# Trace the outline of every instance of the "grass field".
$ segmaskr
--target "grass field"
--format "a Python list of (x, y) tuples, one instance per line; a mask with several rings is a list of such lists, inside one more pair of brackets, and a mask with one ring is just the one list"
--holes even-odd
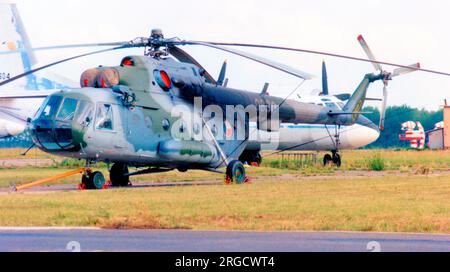
[[(450, 233), (450, 153), (443, 151), (362, 151), (344, 152), (344, 170), (328, 167), (317, 166), (298, 169), (292, 167), (288, 169), (270, 168), (279, 157), (269, 157), (261, 168), (249, 168), (250, 175), (258, 178), (254, 183), (238, 186), (220, 186), (162, 187), (92, 191), (71, 191), (0, 194), (0, 226), (95, 226), (109, 228), (177, 228), (203, 230), (325, 230)], [(62, 162), (56, 158), (37, 151), (33, 151), (38, 159), (54, 159), (55, 163), (42, 167), (27, 167), (0, 169), (0, 187), (6, 187), (13, 183), (17, 185), (72, 169), (79, 162), (71, 161)], [(132, 182), (151, 181), (158, 182), (175, 181), (223, 180), (222, 175), (199, 171), (184, 173), (173, 172), (135, 177)], [(383, 176), (371, 175), (364, 177), (348, 174), (357, 171), (370, 173), (370, 162), (376, 157), (381, 158), (385, 166)], [(22, 159), (11, 154), (19, 154), (21, 150), (0, 150), (0, 159)], [(79, 183), (80, 175), (63, 180), (62, 183)], [(100, 165), (100, 169), (106, 173), (105, 165)], [(282, 175), (290, 178), (278, 178)]]
[(343, 180), (327, 180), (278, 182), (270, 181), (238, 186), (204, 186), (108, 190), (102, 191), (80, 191), (0, 195), (0, 226), (97, 226), (107, 228), (173, 228), (213, 230), (329, 230), (450, 233), (450, 175), (438, 177), (413, 177), (401, 180), (396, 177)]

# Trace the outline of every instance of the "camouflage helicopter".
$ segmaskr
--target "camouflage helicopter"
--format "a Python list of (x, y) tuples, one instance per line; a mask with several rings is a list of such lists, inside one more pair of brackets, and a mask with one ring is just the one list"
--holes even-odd
[[(374, 126), (361, 112), (369, 84), (379, 80), (385, 82), (391, 79), (392, 73), (367, 74), (342, 110), (329, 108), (253, 92), (228, 88), (224, 83), (223, 76), (216, 80), (191, 56), (179, 47), (185, 45), (198, 45), (210, 47), (240, 56), (282, 71), (305, 80), (312, 76), (286, 65), (228, 47), (233, 45), (259, 47), (305, 52), (306, 50), (243, 44), (216, 43), (164, 38), (161, 30), (153, 29), (149, 38), (138, 38), (130, 42), (55, 46), (27, 50), (47, 50), (61, 48), (101, 46), (112, 46), (109, 48), (67, 58), (26, 72), (1, 82), (0, 87), (25, 76), (61, 63), (90, 55), (128, 48), (143, 47), (146, 53), (142, 56), (127, 56), (115, 67), (97, 67), (83, 72), (80, 80), (81, 88), (67, 88), (48, 96), (34, 117), (28, 120), (28, 128), (36, 146), (48, 153), (85, 160), (87, 170), (92, 163), (105, 162), (113, 166), (109, 169), (112, 186), (129, 186), (130, 176), (176, 170), (184, 172), (193, 169), (223, 173), (219, 168), (226, 167), (226, 181), (240, 184), (247, 181), (245, 168), (238, 159), (244, 150), (249, 138), (249, 122), (257, 120), (259, 130), (277, 131), (277, 122), (328, 124), (337, 126), (357, 123)], [(101, 172), (86, 171), (82, 178), (82, 184), (89, 189), (98, 189), (104, 186), (105, 178)], [(411, 66), (393, 65), (405, 70), (425, 70)], [(129, 166), (145, 169), (130, 173)], [(245, 110), (232, 110), (228, 113), (229, 106), (239, 107)], [(255, 114), (250, 114), (246, 107), (255, 107)], [(219, 113), (226, 110), (227, 119)], [(335, 140), (339, 144), (339, 133)], [(358, 59), (364, 61), (374, 62), (372, 60)]]

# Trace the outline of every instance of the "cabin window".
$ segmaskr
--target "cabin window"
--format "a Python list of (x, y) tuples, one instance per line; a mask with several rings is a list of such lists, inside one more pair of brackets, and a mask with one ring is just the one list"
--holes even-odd
[(335, 103), (331, 102), (327, 102), (326, 104), (325, 102), (326, 107), (327, 107), (334, 110), (340, 110), (340, 109)]
[(99, 104), (97, 108), (96, 125), (96, 129), (103, 130), (113, 130), (113, 118), (112, 105), (110, 104)]
[(76, 109), (77, 109), (78, 100), (71, 98), (65, 98), (63, 103), (58, 113), (57, 118), (58, 119), (64, 121), (72, 121), (74, 117)]

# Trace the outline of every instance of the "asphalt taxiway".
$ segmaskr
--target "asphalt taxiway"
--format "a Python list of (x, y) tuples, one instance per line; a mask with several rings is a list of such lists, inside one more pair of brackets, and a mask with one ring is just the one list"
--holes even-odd
[(200, 231), (178, 230), (112, 230), (90, 229), (44, 228), (0, 228), (0, 251), (4, 252), (37, 251), (53, 251), (60, 252), (76, 250), (87, 251), (100, 251), (179, 252), (315, 252), (369, 252), (373, 251), (390, 252), (407, 252), (411, 251), (428, 252), (450, 252), (450, 235), (371, 233), (339, 232), (257, 232), (235, 231)]

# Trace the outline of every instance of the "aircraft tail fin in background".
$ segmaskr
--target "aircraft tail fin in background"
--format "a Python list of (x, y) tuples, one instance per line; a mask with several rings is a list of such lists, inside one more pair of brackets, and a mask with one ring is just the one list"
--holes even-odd
[(343, 111), (348, 113), (352, 113), (355, 122), (359, 115), (363, 113), (361, 111), (363, 107), (366, 100), (367, 91), (370, 84), (378, 80), (382, 80), (384, 79), (384, 75), (382, 74), (378, 75), (370, 74), (366, 74), (364, 78), (348, 101), (346, 105), (344, 106)]
[[(9, 55), (5, 55), (0, 58), (0, 82), (8, 79), (14, 76), (31, 70), (33, 66), (37, 64), (37, 59), (33, 51), (26, 51), (26, 50), (32, 48), (31, 43), (20, 15), (16, 4), (8, 3), (0, 3), (0, 51), (14, 50), (21, 49), (25, 49), (23, 52)], [(71, 81), (58, 82), (48, 78), (39, 77), (33, 74), (31, 74), (21, 80), (17, 80), (13, 85), (9, 85), (4, 88), (19, 90), (37, 90), (63, 88), (72, 83)]]
[[(22, 20), (19, 14), (16, 4), (0, 3), (0, 51), (9, 50), (23, 49), (32, 48)], [(37, 63), (36, 58), (33, 52), (25, 51), (24, 52), (6, 56), (3, 56), (0, 65), (0, 82), (15, 75), (31, 70), (33, 65)], [(13, 87), (23, 89), (38, 89), (35, 75), (30, 75), (22, 80), (19, 80), (15, 86)]]

